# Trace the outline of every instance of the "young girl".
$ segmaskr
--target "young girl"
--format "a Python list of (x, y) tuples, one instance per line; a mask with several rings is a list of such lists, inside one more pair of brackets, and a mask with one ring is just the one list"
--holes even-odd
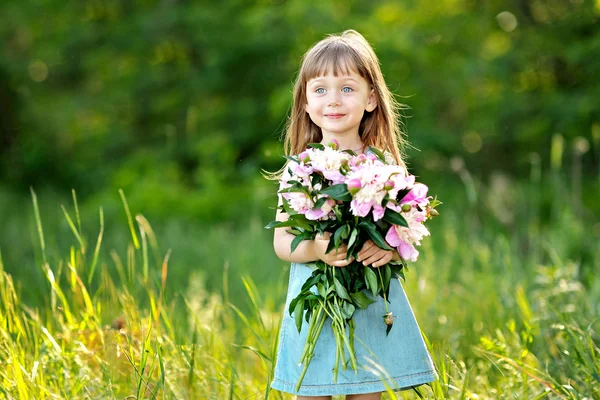
[[(352, 257), (346, 260), (347, 245), (325, 254), (330, 235), (318, 236), (314, 241), (304, 240), (291, 254), (290, 245), (295, 236), (286, 232), (286, 228), (276, 228), (274, 236), (274, 249), (280, 259), (292, 262), (284, 317), (281, 326), (274, 378), (271, 387), (278, 390), (299, 395), (297, 399), (331, 399), (332, 395), (347, 395), (346, 399), (359, 400), (379, 400), (386, 387), (405, 389), (433, 381), (437, 378), (437, 374), (402, 286), (399, 279), (392, 280), (389, 296), (389, 308), (397, 318), (390, 333), (386, 338), (386, 326), (382, 320), (385, 310), (384, 300), (380, 297), (366, 309), (358, 309), (355, 313), (355, 349), (360, 368), (357, 374), (350, 368), (339, 370), (338, 380), (334, 383), (332, 370), (335, 357), (335, 344), (330, 321), (325, 324), (315, 347), (314, 354), (299, 391), (294, 390), (303, 367), (298, 364), (306, 339), (307, 327), (298, 332), (293, 319), (287, 312), (290, 301), (299, 293), (302, 285), (312, 272), (306, 264), (320, 259), (333, 266), (342, 268), (354, 261)], [(294, 100), (291, 117), (286, 130), (284, 146), (286, 155), (300, 154), (312, 142), (327, 143), (336, 138), (341, 149), (350, 149), (358, 154), (368, 152), (368, 147), (372, 146), (382, 149), (400, 165), (406, 167), (398, 147), (405, 145), (399, 128), (398, 105), (386, 85), (375, 53), (364, 37), (354, 30), (348, 30), (339, 35), (331, 35), (319, 42), (306, 53), (294, 88)], [(381, 249), (369, 240), (357, 255), (357, 260), (373, 267), (380, 267), (390, 261), (400, 259), (398, 253)], [(281, 221), (287, 220), (288, 214), (277, 212), (276, 219)], [(288, 171), (285, 165), (280, 174)], [(279, 194), (279, 206), (283, 202)]]

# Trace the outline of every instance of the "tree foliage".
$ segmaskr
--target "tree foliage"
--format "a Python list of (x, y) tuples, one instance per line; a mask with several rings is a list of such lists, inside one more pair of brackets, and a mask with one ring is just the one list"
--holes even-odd
[(584, 162), (597, 165), (600, 152), (600, 112), (597, 102), (600, 97), (600, 9), (598, 2), (557, 0), (483, 1), (258, 1), (231, 0), (220, 2), (88, 0), (79, 2), (48, 0), (41, 2), (6, 1), (0, 7), (0, 103), (0, 179), (14, 186), (50, 185), (64, 189), (74, 187), (85, 196), (107, 188), (137, 189), (156, 205), (175, 204), (190, 195), (189, 209), (216, 210), (218, 200), (193, 194), (240, 195), (260, 167), (275, 170), (282, 164), (280, 137), (291, 102), (292, 83), (304, 51), (328, 33), (356, 28), (375, 46), (388, 84), (401, 102), (411, 107), (404, 122), (410, 143), (421, 151), (408, 162), (413, 167), (443, 171), (447, 158), (458, 153), (475, 169), (499, 168), (518, 173), (528, 162), (531, 152), (548, 152), (551, 135), (561, 133), (569, 143), (580, 136), (594, 151)]

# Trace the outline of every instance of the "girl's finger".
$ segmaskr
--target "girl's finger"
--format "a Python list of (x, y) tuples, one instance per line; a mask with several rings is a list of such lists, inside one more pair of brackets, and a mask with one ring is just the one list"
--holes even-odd
[(359, 252), (359, 254), (363, 253), (370, 250), (374, 247), (376, 247), (376, 245), (370, 240), (368, 240), (363, 246)]
[(334, 261), (331, 265), (338, 267), (344, 267), (348, 265), (353, 261), (353, 257), (352, 257), (348, 260), (340, 260)]
[(373, 246), (369, 248), (366, 250), (361, 251), (358, 255), (358, 257), (359, 261), (363, 261), (376, 254), (380, 251), (382, 251), (378, 246), (374, 245)]
[(388, 252), (385, 257), (373, 263), (372, 266), (374, 268), (378, 268), (386, 264), (392, 260), (393, 256), (391, 252)]
[(369, 265), (379, 261), (383, 259), (387, 256), (388, 252), (383, 250), (380, 250), (371, 256), (365, 259), (364, 258), (363, 264), (365, 265)]

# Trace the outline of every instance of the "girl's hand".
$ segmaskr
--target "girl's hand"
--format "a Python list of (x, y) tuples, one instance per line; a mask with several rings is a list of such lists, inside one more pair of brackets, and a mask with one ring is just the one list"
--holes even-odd
[(357, 261), (362, 262), (366, 266), (370, 265), (375, 268), (380, 267), (395, 259), (395, 251), (391, 251), (382, 249), (375, 245), (373, 241), (367, 240), (359, 252), (357, 256)]
[(315, 255), (327, 264), (337, 267), (345, 267), (354, 261), (354, 257), (351, 257), (346, 261), (347, 253), (347, 245), (345, 244), (341, 245), (337, 250), (334, 247), (329, 253), (325, 253), (328, 246), (331, 234), (330, 232), (326, 232), (322, 235), (318, 233), (314, 241)]

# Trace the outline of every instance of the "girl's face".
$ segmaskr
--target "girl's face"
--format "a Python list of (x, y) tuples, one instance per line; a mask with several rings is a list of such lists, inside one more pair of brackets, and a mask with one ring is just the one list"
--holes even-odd
[(376, 108), (377, 104), (375, 94), (369, 83), (355, 71), (351, 70), (349, 74), (340, 74), (336, 77), (331, 70), (326, 75), (310, 79), (307, 83), (307, 102), (305, 109), (314, 123), (321, 128), (324, 137), (358, 136), (358, 130), (365, 111), (370, 112)]

